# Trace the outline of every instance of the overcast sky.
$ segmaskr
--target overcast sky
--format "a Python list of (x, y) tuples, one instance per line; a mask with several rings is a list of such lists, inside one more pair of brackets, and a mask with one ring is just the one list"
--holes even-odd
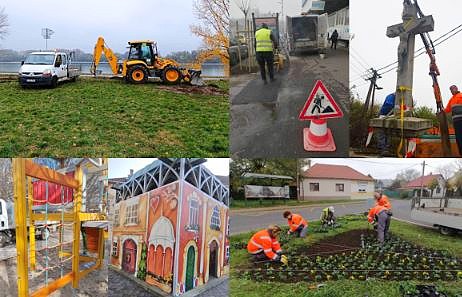
[[(156, 158), (110, 158), (108, 166), (109, 166), (109, 172), (108, 174), (109, 178), (127, 177), (130, 173), (130, 169), (133, 169), (135, 172), (143, 168), (156, 160)], [(229, 158), (208, 158), (204, 164), (214, 175), (229, 176)]]
[[(255, 12), (256, 8), (262, 14), (269, 15), (266, 13), (281, 13), (281, 0), (245, 0), (243, 2), (250, 1), (250, 5), (251, 9), (249, 15), (251, 18), (251, 12)], [(284, 15), (294, 16), (295, 15), (299, 15), (301, 11), (302, 0), (284, 0)], [(244, 14), (242, 12), (239, 7), (244, 0), (234, 0), (230, 0), (230, 13), (232, 19), (239, 19), (244, 18)]]
[(21, 50), (45, 48), (45, 42), (41, 35), (41, 28), (49, 27), (55, 32), (48, 44), (49, 48), (81, 49), (91, 53), (98, 36), (103, 36), (110, 47), (116, 52), (125, 52), (128, 40), (149, 39), (157, 41), (160, 53), (164, 55), (173, 51), (198, 49), (202, 41), (190, 32), (190, 25), (197, 22), (192, 10), (192, 0), (101, 0), (97, 1), (87, 0), (74, 1), (44, 0), (39, 1), (15, 0), (1, 0), (0, 7), (4, 7), (10, 24), (9, 33), (4, 40), (0, 40), (0, 49), (8, 49)]
[[(350, 0), (350, 28), (354, 38), (351, 43), (350, 58), (350, 86), (363, 84), (365, 80), (354, 80), (368, 67), (379, 68), (397, 60), (397, 49), (399, 38), (387, 38), (386, 33), (386, 28), (391, 25), (401, 23), (402, 0), (393, 0), (389, 1), (377, 0), (362, 1), (358, 0)], [(451, 96), (448, 86), (455, 84), (462, 88), (462, 78), (460, 71), (462, 64), (462, 56), (460, 48), (462, 41), (462, 32), (436, 47), (436, 60), (441, 73), (439, 80), (445, 106)], [(419, 5), (425, 15), (433, 15), (435, 23), (435, 30), (429, 33), (433, 40), (461, 24), (462, 1), (446, 0), (419, 0)], [(413, 96), (418, 106), (426, 105), (435, 109), (435, 103), (429, 71), (429, 57), (425, 54), (420, 56), (415, 60)], [(386, 96), (394, 91), (396, 87), (396, 71), (391, 71), (378, 81), (378, 85), (385, 89), (376, 92), (376, 100), (382, 103)], [(368, 83), (352, 91), (358, 92), (363, 99), (367, 96)], [(419, 36), (416, 37), (416, 49), (422, 48), (423, 44)]]
[(398, 173), (407, 169), (411, 168), (421, 172), (422, 170), (422, 164), (424, 160), (426, 161), (425, 175), (432, 173), (438, 173), (438, 168), (449, 165), (454, 164), (457, 159), (451, 158), (429, 158), (409, 159), (387, 158), (370, 158), (366, 159), (360, 158), (311, 158), (312, 165), (317, 164), (315, 163), (325, 164), (346, 165), (366, 175), (370, 174), (374, 179), (394, 179)]

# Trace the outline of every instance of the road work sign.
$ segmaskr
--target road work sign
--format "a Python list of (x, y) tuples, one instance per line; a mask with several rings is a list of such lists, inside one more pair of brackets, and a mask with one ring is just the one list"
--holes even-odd
[(338, 118), (343, 117), (343, 112), (335, 101), (332, 96), (322, 82), (323, 81), (318, 80), (315, 85), (310, 94), (299, 116), (300, 120), (326, 119), (329, 118)]

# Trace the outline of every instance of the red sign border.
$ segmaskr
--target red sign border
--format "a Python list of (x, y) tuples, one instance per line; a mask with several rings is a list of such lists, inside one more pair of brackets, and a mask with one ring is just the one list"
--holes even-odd
[[(321, 80), (317, 80), (315, 85), (312, 90), (302, 110), (299, 115), (299, 119), (302, 120), (325, 119), (330, 118), (339, 118), (343, 117), (343, 113), (334, 99)], [(319, 88), (323, 91), (329, 101), (330, 101), (336, 112), (335, 114), (325, 115), (321, 115), (323, 114), (317, 115), (305, 116), (305, 114)]]

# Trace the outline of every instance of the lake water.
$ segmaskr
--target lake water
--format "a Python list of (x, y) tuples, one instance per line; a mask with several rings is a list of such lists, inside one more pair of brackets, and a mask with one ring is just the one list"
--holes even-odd
[[(202, 76), (215, 77), (224, 77), (224, 68), (223, 64), (217, 63), (203, 63), (202, 66)], [(0, 62), (0, 73), (17, 73), (21, 65), (21, 62)], [(83, 74), (90, 74), (90, 68), (91, 62), (74, 62), (73, 65), (79, 67)], [(109, 64), (101, 62), (98, 67), (98, 70), (102, 70), (102, 74), (112, 74)]]

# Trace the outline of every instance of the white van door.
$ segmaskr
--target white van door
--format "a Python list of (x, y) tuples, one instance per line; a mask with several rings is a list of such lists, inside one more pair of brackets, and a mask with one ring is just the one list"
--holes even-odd
[(67, 58), (65, 54), (58, 54), (56, 55), (55, 64), (55, 69), (59, 80), (60, 79), (66, 77), (67, 77)]
[(318, 45), (320, 48), (324, 48), (328, 47), (328, 40), (327, 36), (328, 28), (328, 16), (325, 12), (324, 14), (318, 16)]

